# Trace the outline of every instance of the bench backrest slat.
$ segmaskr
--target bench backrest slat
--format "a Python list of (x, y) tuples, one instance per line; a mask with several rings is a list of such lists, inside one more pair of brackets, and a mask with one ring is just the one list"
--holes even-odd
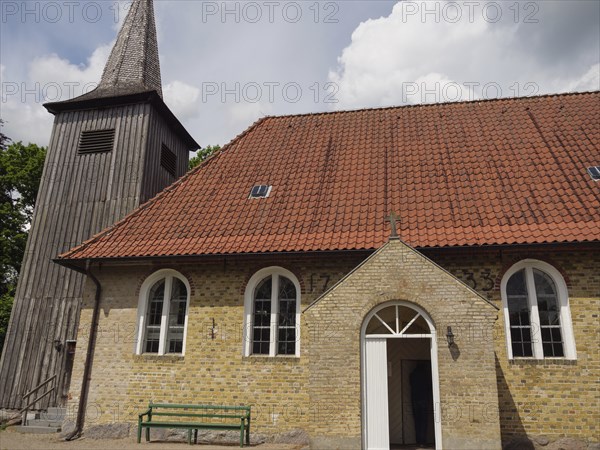
[(150, 408), (163, 408), (182, 409), (213, 410), (241, 410), (250, 411), (252, 407), (248, 406), (238, 406), (216, 405), (197, 405), (175, 404), (151, 403), (149, 405)]

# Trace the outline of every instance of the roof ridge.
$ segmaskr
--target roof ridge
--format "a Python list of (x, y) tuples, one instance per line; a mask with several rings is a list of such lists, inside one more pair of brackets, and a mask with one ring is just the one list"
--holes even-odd
[(123, 218), (107, 228), (94, 235), (77, 246), (62, 254), (58, 255), (58, 259), (67, 259), (79, 251), (84, 249), (92, 243), (104, 237), (109, 235), (118, 227), (128, 222), (135, 216), (144, 211), (163, 197), (174, 190), (180, 185), (219, 155), (234, 145), (247, 134), (260, 125), (267, 117), (262, 117), (256, 121), (245, 130), (224, 146), (193, 169), (189, 170), (180, 178), (143, 204), (139, 206)]
[(267, 118), (278, 119), (283, 118), (329, 115), (342, 114), (373, 111), (380, 111), (396, 109), (425, 108), (430, 108), (444, 106), (449, 106), (467, 104), (495, 102), (516, 101), (521, 101), (545, 98), (554, 97), (565, 97), (579, 95), (600, 94), (600, 90), (594, 90), (592, 91), (581, 91), (557, 93), (533, 95), (531, 96), (507, 97), (483, 99), (466, 100), (460, 101), (450, 101), (434, 103), (425, 103), (401, 105), (390, 106), (372, 107), (331, 111), (326, 111), (305, 113), (274, 115), (270, 115), (264, 116)]

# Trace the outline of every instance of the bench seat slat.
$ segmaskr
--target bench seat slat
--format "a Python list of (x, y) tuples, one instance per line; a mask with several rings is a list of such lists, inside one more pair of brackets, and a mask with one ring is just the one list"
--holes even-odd
[(141, 427), (154, 427), (177, 428), (187, 428), (185, 429), (194, 428), (222, 428), (238, 430), (240, 429), (240, 424), (230, 424), (208, 423), (198, 423), (164, 422), (143, 422)]

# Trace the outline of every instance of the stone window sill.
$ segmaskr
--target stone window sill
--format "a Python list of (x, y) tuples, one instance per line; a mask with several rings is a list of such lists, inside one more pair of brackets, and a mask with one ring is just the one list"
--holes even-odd
[(516, 358), (509, 360), (511, 365), (522, 366), (570, 366), (577, 365), (577, 360), (562, 358), (547, 358), (543, 359), (525, 358)]
[(161, 355), (155, 354), (145, 353), (143, 354), (136, 354), (132, 356), (134, 360), (144, 361), (148, 360), (163, 361), (171, 361), (175, 362), (184, 360), (184, 355), (179, 355), (169, 354)]
[(288, 355), (278, 355), (274, 356), (264, 355), (251, 355), (247, 356), (243, 356), (242, 361), (259, 361), (262, 363), (266, 363), (270, 362), (277, 363), (291, 362), (295, 363), (300, 361), (300, 357), (296, 356)]

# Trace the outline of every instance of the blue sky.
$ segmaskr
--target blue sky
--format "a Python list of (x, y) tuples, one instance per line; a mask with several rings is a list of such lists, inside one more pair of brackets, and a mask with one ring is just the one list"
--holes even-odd
[[(155, 6), (165, 100), (200, 144), (225, 144), (261, 116), (357, 108), (600, 89), (600, 1), (449, 2), (341, 1), (228, 2), (155, 0)], [(116, 1), (1, 1), (0, 61), (2, 93), (0, 116), (6, 123), (3, 132), (14, 139), (47, 145), (53, 118), (41, 105), (44, 101), (68, 98), (98, 81), (128, 3)]]

